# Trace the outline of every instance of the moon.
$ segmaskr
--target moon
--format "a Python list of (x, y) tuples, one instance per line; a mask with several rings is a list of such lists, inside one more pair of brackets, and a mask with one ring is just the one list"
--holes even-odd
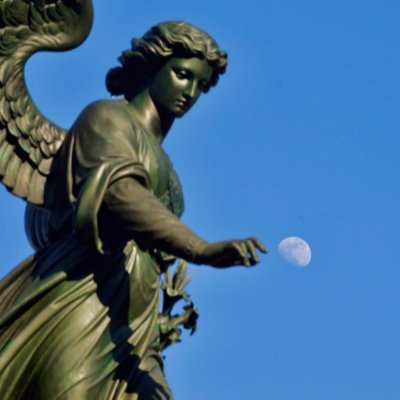
[(310, 263), (312, 256), (311, 249), (308, 243), (303, 239), (299, 237), (289, 237), (284, 239), (280, 242), (278, 246), (278, 250), (281, 255), (285, 260), (291, 264), (302, 268), (307, 267)]

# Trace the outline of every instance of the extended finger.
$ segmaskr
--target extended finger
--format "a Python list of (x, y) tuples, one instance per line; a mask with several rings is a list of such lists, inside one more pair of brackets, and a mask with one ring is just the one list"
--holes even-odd
[(268, 249), (264, 246), (262, 242), (256, 238), (252, 237), (254, 238), (251, 238), (252, 243), (262, 252), (266, 254), (267, 252), (268, 254)]
[(259, 257), (257, 253), (256, 246), (253, 244), (252, 240), (246, 240), (245, 242), (247, 247), (248, 253), (250, 253), (251, 258), (250, 259), (251, 264), (254, 264), (252, 265), (259, 263), (260, 261)]
[(250, 266), (250, 263), (247, 257), (247, 246), (240, 242), (235, 242), (234, 241), (233, 246), (237, 251), (238, 256), (240, 257), (239, 264), (241, 264), (246, 266)]

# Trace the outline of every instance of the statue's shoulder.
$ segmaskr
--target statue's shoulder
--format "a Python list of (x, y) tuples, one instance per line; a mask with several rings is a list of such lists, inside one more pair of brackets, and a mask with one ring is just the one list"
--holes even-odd
[(126, 102), (115, 100), (99, 100), (88, 105), (81, 113), (71, 128), (69, 137), (73, 137), (75, 145), (85, 153), (106, 152), (120, 151), (129, 147), (136, 146), (136, 135), (131, 116)]
[(81, 125), (81, 124), (88, 125), (94, 129), (94, 131), (105, 130), (112, 128), (113, 129), (123, 130), (131, 128), (131, 117), (127, 107), (126, 101), (120, 100), (99, 100), (90, 104), (85, 108), (77, 119), (76, 124)]

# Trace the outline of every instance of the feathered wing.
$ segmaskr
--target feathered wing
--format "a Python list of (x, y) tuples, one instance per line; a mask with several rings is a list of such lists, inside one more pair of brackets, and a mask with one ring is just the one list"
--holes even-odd
[(91, 0), (0, 0), (0, 179), (10, 191), (33, 204), (46, 206), (44, 196), (46, 180), (50, 172), (54, 156), (64, 139), (65, 131), (45, 118), (36, 107), (28, 92), (24, 77), (24, 67), (27, 60), (32, 54), (40, 50), (60, 51), (74, 48), (84, 41), (91, 28), (93, 16)]

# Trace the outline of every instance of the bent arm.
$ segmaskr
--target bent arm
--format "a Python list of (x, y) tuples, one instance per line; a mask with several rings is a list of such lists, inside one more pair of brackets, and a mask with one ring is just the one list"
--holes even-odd
[(117, 219), (119, 227), (125, 232), (128, 237), (136, 240), (140, 245), (159, 249), (173, 255), (194, 263), (198, 262), (199, 255), (207, 244), (203, 239), (198, 236), (184, 224), (171, 212), (147, 189), (140, 184), (137, 180), (127, 177), (119, 180), (111, 185), (106, 192), (104, 199), (107, 208)]
[(134, 239), (140, 246), (158, 249), (191, 262), (196, 262), (196, 256), (207, 243), (179, 221), (173, 213), (169, 211), (151, 191), (150, 177), (139, 154), (141, 143), (137, 133), (133, 128), (125, 109), (115, 102), (103, 101), (90, 105), (81, 115), (72, 130), (74, 140), (71, 165), (73, 164), (74, 190), (77, 201), (75, 223), (76, 231), (82, 239), (95, 245), (101, 253), (103, 249), (100, 229), (102, 224), (98, 225), (99, 210), (102, 205), (111, 213), (110, 222), (103, 233), (108, 234), (114, 232), (126, 239)]
[(198, 264), (206, 264), (218, 267), (224, 267), (236, 265), (253, 265), (259, 262), (257, 250), (265, 251), (264, 246), (256, 239), (230, 240), (209, 244), (189, 229), (154, 196), (149, 189), (150, 185), (146, 180), (146, 171), (136, 152), (140, 145), (135, 143), (135, 133), (124, 110), (115, 103), (101, 102), (88, 107), (83, 113), (72, 130), (75, 140), (71, 157), (72, 173), (74, 180), (73, 190), (77, 199), (77, 231), (83, 239), (93, 243), (101, 253), (101, 241), (98, 235), (97, 215), (101, 204), (105, 205), (115, 221), (118, 229), (122, 231), (127, 239), (134, 239), (141, 245), (158, 249)]
[(198, 236), (185, 225), (160, 202), (154, 195), (136, 180), (131, 178), (123, 178), (109, 187), (104, 199), (106, 206), (118, 219), (120, 226), (130, 238), (134, 238), (139, 244), (156, 248), (178, 257), (197, 264), (206, 264), (217, 267), (227, 267), (237, 265), (255, 265), (260, 261), (256, 250), (266, 252), (264, 246), (257, 239), (253, 238), (215, 242), (210, 244)]

